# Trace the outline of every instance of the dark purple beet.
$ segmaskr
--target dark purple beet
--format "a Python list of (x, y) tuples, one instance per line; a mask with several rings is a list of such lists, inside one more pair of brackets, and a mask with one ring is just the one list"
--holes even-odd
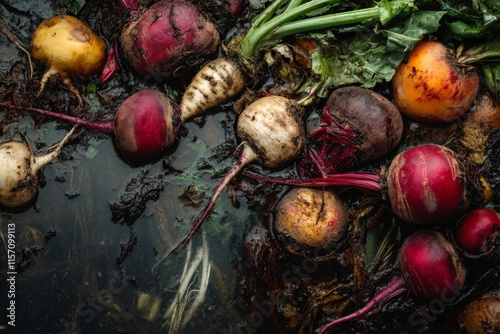
[(403, 132), (403, 121), (400, 112), (392, 102), (382, 95), (372, 90), (354, 86), (350, 86), (335, 89), (329, 97), (324, 107), (320, 127), (308, 136), (307, 155), (306, 160), (299, 164), (299, 175), (311, 177), (341, 172), (350, 167), (379, 159), (394, 149), (400, 142)]

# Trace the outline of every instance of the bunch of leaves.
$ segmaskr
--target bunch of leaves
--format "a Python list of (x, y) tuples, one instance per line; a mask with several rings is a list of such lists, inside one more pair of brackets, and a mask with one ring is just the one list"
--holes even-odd
[(445, 15), (445, 11), (427, 11), (419, 10), (407, 16), (395, 18), (385, 26), (377, 22), (334, 30), (323, 33), (310, 34), (312, 38), (317, 41), (318, 47), (311, 52), (313, 74), (300, 90), (304, 92), (314, 92), (317, 96), (326, 97), (331, 88), (345, 85), (358, 84), (366, 88), (372, 88), (378, 83), (391, 81), (396, 69), (410, 50), (428, 34), (436, 32), (440, 25), (441, 18)]

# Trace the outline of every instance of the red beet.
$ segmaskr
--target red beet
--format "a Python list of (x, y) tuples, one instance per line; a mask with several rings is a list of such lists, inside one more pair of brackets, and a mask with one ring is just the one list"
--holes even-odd
[(362, 308), (351, 314), (335, 320), (326, 325), (321, 329), (320, 334), (324, 334), (330, 329), (337, 325), (360, 317), (375, 309), (375, 308), (392, 300), (404, 293), (410, 291), (419, 297), (428, 300), (439, 300), (445, 303), (455, 299), (464, 285), (466, 274), (465, 268), (457, 252), (441, 233), (433, 230), (423, 230), (414, 233), (404, 240), (400, 253), (400, 264), (402, 276), (396, 277), (383, 288)]
[(88, 128), (106, 133), (114, 133), (117, 147), (123, 158), (133, 164), (141, 164), (159, 158), (165, 151), (175, 141), (180, 118), (178, 107), (159, 91), (150, 89), (137, 92), (126, 99), (122, 104), (113, 119), (99, 122), (94, 122), (60, 113), (34, 108), (13, 106), (5, 103), (0, 103), (0, 105), (8, 108), (31, 111), (73, 123), (82, 125)]
[(460, 248), (472, 254), (478, 255), (490, 252), (500, 240), (500, 214), (494, 210), (489, 208), (480, 208), (468, 212), (458, 223), (455, 230), (455, 240)]
[[(469, 177), (465, 168), (457, 159), (453, 151), (443, 146), (435, 144), (425, 144), (408, 149), (395, 156), (387, 172), (385, 180), (387, 195), (394, 213), (400, 218), (408, 223), (434, 225), (445, 224), (466, 210), (470, 203), (469, 192), (466, 185)], [(288, 178), (268, 178), (260, 176), (244, 174), (255, 179), (267, 182), (305, 187), (320, 187), (333, 186), (354, 187), (373, 192), (381, 193), (383, 180), (379, 175), (372, 173), (353, 172), (349, 173), (326, 174), (319, 177), (294, 179)]]
[(400, 265), (402, 274), (411, 291), (416, 295), (426, 300), (430, 301), (434, 299), (445, 299), (445, 294), (457, 293), (462, 288), (465, 281), (466, 270), (458, 254), (451, 244), (445, 238), (442, 234), (434, 230), (422, 230), (414, 233), (405, 240), (400, 251)]
[(435, 144), (424, 144), (405, 150), (394, 158), (388, 170), (386, 178), (388, 195), (392, 208), (396, 215), (406, 222), (418, 224), (438, 225), (447, 223), (465, 210), (469, 204), (466, 175), (463, 167), (458, 160), (453, 151), (443, 146)]
[(133, 13), (129, 24), (121, 33), (120, 42), (126, 61), (140, 76), (153, 79), (159, 82), (166, 80), (171, 80), (183, 73), (191, 67), (205, 61), (208, 56), (214, 53), (219, 45), (220, 37), (216, 26), (192, 4), (185, 0), (171, 0), (169, 1), (159, 1), (147, 9)]

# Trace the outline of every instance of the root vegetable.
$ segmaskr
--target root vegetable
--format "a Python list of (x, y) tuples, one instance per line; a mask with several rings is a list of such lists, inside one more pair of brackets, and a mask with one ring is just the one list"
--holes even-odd
[(448, 223), (469, 207), (470, 200), (467, 188), (468, 184), (465, 168), (459, 161), (453, 151), (441, 145), (433, 144), (426, 144), (413, 147), (397, 155), (392, 161), (387, 173), (386, 179), (388, 195), (393, 211), (404, 221), (416, 224), (438, 225)]
[(465, 334), (481, 334), (494, 333), (500, 331), (500, 293), (489, 293), (480, 298), (469, 303), (458, 317), (457, 321), (460, 328)]
[(304, 176), (320, 176), (340, 172), (349, 167), (376, 160), (384, 156), (394, 149), (400, 143), (403, 132), (403, 120), (401, 114), (395, 105), (382, 95), (369, 89), (353, 86), (348, 86), (334, 90), (330, 95), (325, 105), (320, 127), (309, 135), (307, 139), (307, 151), (306, 158), (299, 163), (299, 175)]
[(444, 297), (452, 294), (457, 295), (464, 286), (466, 275), (466, 270), (457, 252), (441, 233), (433, 230), (422, 230), (414, 233), (405, 239), (400, 251), (400, 266), (402, 275), (395, 278), (360, 309), (352, 314), (337, 319), (322, 327), (320, 334), (323, 334), (339, 324), (356, 319), (384, 304), (409, 291), (419, 297), (429, 301), (436, 299), (447, 301)]
[[(325, 9), (342, 3), (342, 1), (336, 0), (300, 1), (287, 1), (279, 0), (271, 3), (255, 17), (250, 28), (242, 38), (227, 47), (227, 56), (221, 59), (220, 62), (229, 62), (232, 67), (235, 61), (239, 70), (235, 72), (237, 77), (231, 78), (225, 74), (220, 77), (233, 82), (239, 82), (242, 74), (251, 79), (246, 83), (259, 82), (262, 52), (281, 41), (286, 37), (303, 33), (342, 26), (347, 26), (378, 19), (385, 23), (413, 6), (413, 1), (408, 1), (405, 6), (396, 1), (384, 3), (385, 9), (376, 5), (372, 7), (330, 14), (325, 14)], [(229, 92), (218, 91), (224, 94), (217, 98), (213, 94), (205, 95), (205, 99), (210, 100), (210, 102), (199, 101), (200, 107), (195, 107), (204, 109), (213, 107), (215, 103), (220, 104), (236, 96), (243, 88), (233, 89)], [(207, 79), (201, 74), (194, 77), (197, 82), (206, 81), (206, 86), (217, 85), (212, 79), (212, 74)], [(201, 70), (203, 72), (210, 71), (210, 63)], [(313, 98), (309, 98), (306, 103), (312, 102)], [(188, 96), (194, 94), (189, 91)], [(181, 110), (185, 107), (181, 104)]]
[(100, 131), (104, 133), (114, 133), (117, 148), (123, 158), (131, 164), (142, 164), (159, 158), (175, 141), (181, 118), (177, 106), (160, 91), (151, 89), (147, 89), (134, 93), (123, 102), (113, 119), (98, 122), (94, 122), (60, 113), (34, 108), (13, 106), (5, 103), (0, 103), (0, 106), (34, 112), (84, 126), (90, 129)]
[(16, 141), (7, 142), (0, 145), (0, 205), (9, 210), (21, 210), (27, 208), (35, 199), (38, 192), (39, 179), (38, 174), (41, 168), (53, 161), (59, 154), (64, 144), (67, 142), (74, 131), (75, 127), (58, 143), (53, 151), (47, 154), (39, 156), (34, 155), (31, 148), (24, 143)]
[(445, 146), (434, 144), (423, 144), (408, 149), (400, 153), (392, 160), (384, 179), (375, 173), (364, 173), (360, 172), (329, 174), (320, 177), (291, 179), (269, 178), (253, 175), (244, 174), (258, 180), (282, 184), (306, 187), (321, 187), (334, 186), (353, 187), (381, 194), (383, 181), (386, 186), (388, 199), (395, 214), (404, 221), (412, 224), (433, 225), (440, 225), (448, 223), (466, 210), (472, 200), (471, 189), (473, 176), (469, 175), (466, 167), (459, 162), (454, 152)]
[(236, 63), (226, 58), (219, 58), (210, 62), (206, 65), (198, 72), (184, 92), (180, 105), (181, 112), (192, 117), (199, 115), (216, 106), (228, 101), (242, 91), (245, 87), (246, 81), (243, 74)]
[(400, 111), (397, 108), (391, 101), (382, 95), (372, 90), (354, 86), (340, 88), (333, 91), (327, 101), (325, 107), (330, 115), (341, 124), (349, 126), (357, 135), (354, 140), (359, 145), (359, 149), (356, 153), (358, 160), (364, 162), (373, 161), (384, 156), (395, 148), (400, 142), (403, 132), (403, 122)]
[(198, 64), (205, 61), (207, 57), (214, 53), (219, 45), (220, 37), (216, 26), (192, 4), (185, 0), (173, 0), (169, 1), (159, 1), (148, 8), (140, 10), (132, 14), (130, 22), (123, 30), (120, 37), (120, 44), (127, 62), (141, 77), (158, 81), (172, 80)]
[(94, 33), (91, 29), (75, 17), (68, 15), (61, 15), (47, 19), (40, 24), (32, 36), (31, 45), (31, 50), (33, 58), (47, 63), (48, 67), (41, 79), (38, 95), (42, 93), (49, 78), (54, 75), (58, 75), (66, 86), (78, 99), (81, 106), (83, 104), (83, 100), (79, 91), (73, 84), (71, 80), (71, 75), (76, 75), (80, 76), (89, 75), (99, 70), (104, 66), (106, 59), (107, 47), (105, 41)]
[(480, 208), (471, 211), (461, 218), (455, 229), (455, 240), (460, 248), (472, 254), (478, 255), (491, 253), (500, 247), (500, 214), (494, 210), (489, 208)]
[(274, 217), (272, 221), (273, 234), (290, 253), (299, 255), (311, 253), (311, 250), (318, 249), (328, 250), (334, 246), (344, 235), (347, 229), (349, 218), (349, 211), (339, 197), (334, 192), (323, 190), (317, 190), (309, 188), (294, 188), (283, 196), (279, 201), (274, 210)]
[(463, 115), (472, 105), (477, 94), (479, 86), (479, 76), (476, 67), (457, 62), (455, 51), (436, 41), (421, 41), (410, 53), (407, 61), (402, 63), (397, 69), (392, 81), (394, 101), (404, 115), (421, 122), (453, 122)]
[(486, 150), (491, 134), (500, 130), (500, 101), (495, 98), (490, 92), (482, 90), (478, 95), (471, 109), (461, 127), (461, 133), (458, 140), (461, 146), (468, 150), (468, 159), (478, 164), (483, 164), (487, 155)]
[(181, 240), (166, 256), (187, 243), (198, 229), (209, 214), (214, 205), (217, 198), (229, 182), (249, 163), (256, 162), (269, 169), (276, 169), (296, 158), (302, 151), (305, 140), (305, 132), (301, 118), (301, 109), (292, 101), (286, 98), (278, 96), (267, 96), (256, 100), (252, 103), (239, 115), (237, 123), (237, 134), (241, 141), (242, 150), (235, 164), (217, 186), (209, 202), (199, 217), (188, 235)]

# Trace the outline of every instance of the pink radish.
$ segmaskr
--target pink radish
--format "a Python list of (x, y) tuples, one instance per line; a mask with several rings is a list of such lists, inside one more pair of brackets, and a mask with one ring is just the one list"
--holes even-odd
[(463, 287), (466, 276), (466, 270), (457, 252), (441, 233), (434, 230), (422, 230), (414, 233), (405, 239), (400, 251), (400, 266), (402, 275), (395, 278), (385, 287), (380, 290), (365, 306), (353, 313), (335, 320), (322, 327), (319, 334), (323, 334), (339, 324), (356, 319), (372, 311), (377, 307), (386, 303), (407, 292), (411, 292), (417, 296), (428, 301), (436, 299), (442, 300), (451, 294), (458, 294)]
[(69, 139), (75, 129), (76, 125), (55, 147), (53, 151), (44, 155), (39, 156), (35, 156), (29, 146), (24, 143), (16, 141), (7, 142), (0, 145), (0, 205), (10, 210), (21, 210), (27, 208), (35, 199), (38, 193), (38, 189), (39, 179), (38, 174), (41, 168), (53, 161), (59, 154), (63, 146)]
[(123, 158), (131, 164), (140, 164), (158, 159), (172, 145), (176, 138), (178, 128), (184, 119), (179, 113), (177, 106), (168, 99), (164, 94), (157, 90), (148, 89), (134, 93), (123, 102), (113, 119), (98, 122), (94, 122), (60, 113), (35, 108), (15, 106), (0, 102), (0, 106), (38, 113), (76, 124), (82, 125), (90, 129), (100, 131), (104, 133), (114, 133), (116, 145)]
[(214, 205), (217, 198), (229, 182), (249, 163), (256, 162), (267, 168), (274, 169), (280, 167), (294, 159), (302, 152), (305, 140), (305, 132), (301, 118), (301, 111), (294, 102), (284, 97), (276, 96), (267, 96), (256, 100), (252, 103), (239, 115), (237, 123), (237, 134), (241, 141), (242, 150), (234, 166), (220, 182), (216, 188), (208, 204), (197, 220), (190, 232), (166, 256), (173, 252), (179, 247), (185, 245), (199, 228), (210, 212)]

